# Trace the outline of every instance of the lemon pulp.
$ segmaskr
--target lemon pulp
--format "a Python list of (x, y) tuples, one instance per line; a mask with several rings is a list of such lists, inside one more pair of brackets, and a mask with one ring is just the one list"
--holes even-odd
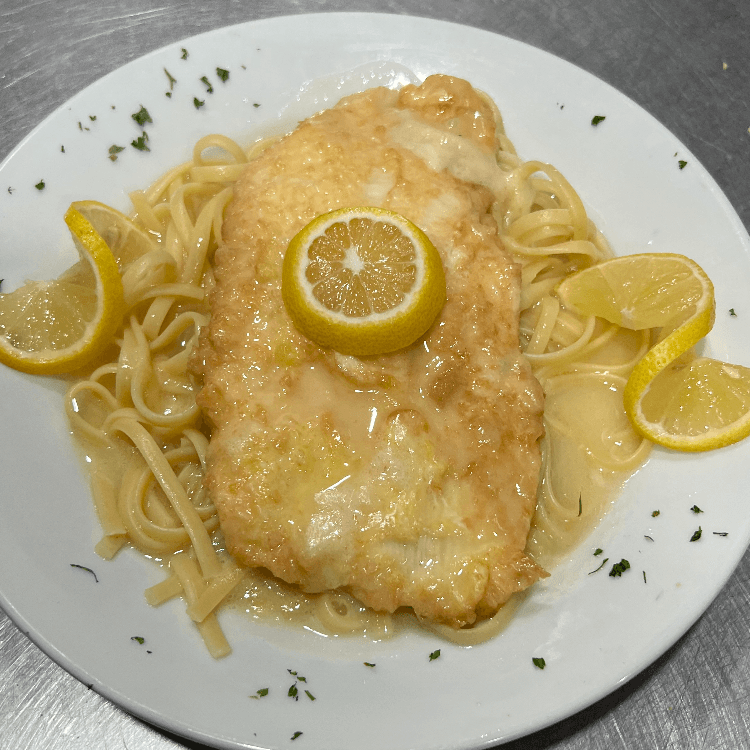
[(282, 272), (282, 296), (293, 323), (306, 336), (319, 345), (332, 348), (341, 353), (360, 356), (382, 354), (395, 351), (410, 345), (427, 331), (441, 310), (446, 298), (445, 278), (439, 254), (424, 232), (403, 216), (380, 208), (359, 207), (341, 209), (321, 215), (304, 227), (291, 241), (285, 254)]

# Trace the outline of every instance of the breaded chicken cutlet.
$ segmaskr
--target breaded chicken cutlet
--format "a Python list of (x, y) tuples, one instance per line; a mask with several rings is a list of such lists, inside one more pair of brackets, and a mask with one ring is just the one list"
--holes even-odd
[[(377, 88), (349, 97), (306, 121), (251, 162), (237, 183), (215, 259), (216, 287), (211, 298), (211, 320), (193, 357), (192, 369), (204, 379), (198, 400), (212, 427), (207, 481), (230, 553), (243, 565), (263, 568), (308, 592), (341, 589), (379, 612), (410, 606), (420, 617), (458, 627), (494, 613), (509, 598), (546, 574), (524, 551), (536, 500), (542, 431), (543, 393), (519, 347), (520, 271), (501, 244), (492, 210), (504, 186), (494, 155), (497, 147), (493, 109), (465, 80), (433, 75), (420, 86), (408, 85), (399, 91)], [(395, 354), (357, 359), (318, 347), (294, 328), (281, 300), (281, 270), (285, 250), (292, 237), (315, 217), (338, 207), (377, 206), (401, 213), (423, 229), (439, 251), (446, 275), (447, 303), (426, 336)]]

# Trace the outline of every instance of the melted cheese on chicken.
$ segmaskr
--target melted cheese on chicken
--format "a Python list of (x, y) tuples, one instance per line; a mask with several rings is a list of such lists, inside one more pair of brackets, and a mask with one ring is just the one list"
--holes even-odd
[[(216, 287), (211, 300), (211, 321), (193, 358), (193, 367), (204, 379), (199, 401), (212, 425), (207, 481), (230, 553), (245, 566), (262, 567), (307, 592), (342, 589), (376, 610), (391, 612), (404, 605), (433, 621), (461, 627), (493, 613), (512, 595), (546, 574), (523, 552), (535, 504), (540, 458), (542, 392), (518, 346), (520, 273), (501, 244), (492, 211), (505, 182), (493, 156), (497, 145), (492, 108), (466, 81), (434, 75), (421, 84), (396, 91), (380, 88), (355, 95), (307, 120), (250, 164), (237, 184), (215, 260)], [(334, 208), (377, 205), (403, 214), (423, 229), (441, 254), (447, 282), (447, 303), (425, 337), (393, 355), (358, 359), (319, 348), (294, 329), (281, 299), (281, 266), (288, 242), (311, 219)]]

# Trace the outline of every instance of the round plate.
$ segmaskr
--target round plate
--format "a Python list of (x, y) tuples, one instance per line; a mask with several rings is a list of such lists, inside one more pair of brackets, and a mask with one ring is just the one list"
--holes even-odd
[[(750, 441), (705, 455), (682, 455), (658, 450), (628, 484), (609, 515), (569, 559), (533, 591), (503, 635), (475, 648), (459, 648), (417, 630), (380, 643), (357, 638), (325, 638), (313, 633), (254, 624), (228, 611), (221, 618), (235, 652), (221, 662), (210, 659), (178, 601), (154, 610), (144, 602), (143, 589), (162, 575), (137, 554), (122, 553), (112, 563), (99, 560), (92, 551), (99, 534), (84, 474), (68, 436), (59, 383), (2, 369), (3, 414), (0, 437), (4, 505), (0, 536), (0, 604), (44, 651), (84, 682), (146, 721), (218, 747), (287, 748), (296, 734), (307, 749), (479, 748), (526, 734), (576, 712), (616, 688), (664, 652), (697, 619), (729, 577), (750, 540), (745, 467), (750, 460)], [(213, 130), (245, 141), (293, 127), (297, 121), (348, 93), (378, 84), (394, 86), (438, 72), (464, 77), (496, 99), (519, 154), (555, 164), (571, 181), (618, 254), (648, 251), (680, 251), (701, 263), (715, 282), (718, 316), (706, 348), (722, 359), (750, 366), (750, 332), (728, 314), (750, 287), (750, 239), (718, 187), (687, 149), (643, 110), (595, 77), (544, 52), (497, 35), (443, 22), (392, 15), (322, 14), (269, 19), (214, 31), (159, 50), (110, 74), (70, 100), (30, 134), (0, 167), (5, 289), (29, 277), (54, 275), (76, 258), (62, 215), (72, 200), (97, 199), (129, 211), (128, 192), (147, 185), (168, 167), (190, 157), (193, 141)], [(287, 696), (295, 678), (289, 670), (304, 676), (314, 700)], [(632, 567), (620, 578), (607, 575), (612, 561), (628, 559)], [(141, 128), (131, 116), (145, 106), (154, 121)], [(146, 130), (149, 152), (130, 146)], [(597, 546), (611, 562), (591, 575), (598, 565)], [(546, 659), (543, 671), (531, 663), (534, 656)], [(111, 145), (124, 148), (109, 159)], [(701, 540), (689, 541), (700, 525)], [(223, 81), (216, 67), (230, 72)]]

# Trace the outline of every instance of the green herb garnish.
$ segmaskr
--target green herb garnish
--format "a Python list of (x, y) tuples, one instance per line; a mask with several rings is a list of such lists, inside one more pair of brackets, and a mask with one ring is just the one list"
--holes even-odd
[(702, 529), (699, 525), (699, 528), (695, 531), (690, 539), (690, 542), (694, 542), (699, 540), (701, 538), (702, 534)]
[(131, 146), (138, 150), (143, 151), (151, 151), (147, 144), (149, 139), (147, 134), (144, 130), (141, 136), (131, 142)]
[(735, 308), (730, 308), (729, 312), (730, 316), (736, 317), (737, 315), (734, 309)]
[(606, 116), (597, 115), (592, 118), (591, 123), (593, 126), (597, 126), (600, 123), (606, 119)]
[(181, 50), (182, 54), (181, 55), (181, 59), (186, 60), (188, 57), (188, 52), (186, 48), (182, 48)]
[(609, 558), (604, 558), (602, 562), (599, 567), (594, 570), (589, 572), (588, 575), (594, 574), (595, 573), (602, 569), (607, 562), (608, 562)]
[(259, 699), (268, 695), (269, 691), (269, 688), (264, 688), (257, 690), (255, 695), (248, 696), (252, 699)]
[(130, 638), (132, 639), (130, 640), (135, 641), (141, 645), (145, 644), (145, 638), (144, 638), (140, 636), (134, 636)]
[(654, 510), (651, 514), (652, 517), (657, 517), (660, 515), (660, 511), (658, 510)]
[(602, 548), (598, 548), (594, 551), (593, 555), (596, 556), (598, 556), (602, 554), (603, 553), (603, 549)]
[(297, 739), (297, 738), (303, 734), (303, 732), (301, 731), (295, 731), (291, 738), (290, 738), (292, 741)]
[(691, 511), (696, 514), (703, 513), (703, 511), (696, 505), (695, 505), (691, 507)]
[(149, 113), (145, 107), (141, 105), (141, 109), (137, 112), (131, 115), (132, 119), (134, 119), (137, 124), (142, 127), (147, 123), (152, 123), (153, 121)]
[(174, 85), (177, 81), (169, 72), (165, 67), (163, 70), (168, 78), (170, 91), (172, 91), (174, 87)]
[(288, 693), (288, 697), (290, 697), (296, 700), (298, 700), (298, 689), (296, 683), (295, 683), (289, 688)]
[(609, 573), (609, 577), (621, 577), (624, 572), (630, 568), (630, 563), (625, 559), (621, 559), (620, 563), (615, 563)]
[(64, 145), (61, 145), (61, 152), (64, 153), (65, 153), (65, 149)]
[(532, 657), (532, 661), (534, 665), (535, 666), (540, 669), (544, 669), (546, 665), (545, 659), (541, 657)]
[(439, 658), (441, 653), (440, 649), (437, 649), (429, 654), (429, 661), (433, 661)]
[(200, 100), (196, 97), (194, 97), (193, 102), (196, 109), (199, 109), (205, 105), (205, 101)]
[(216, 69), (216, 73), (219, 78), (222, 82), (226, 82), (228, 79), (230, 74), (228, 70), (218, 67)]
[(684, 169), (687, 164), (687, 161), (683, 160), (681, 160), (678, 162), (679, 168), (680, 170)]
[(211, 94), (212, 92), (213, 94), (213, 87), (206, 76), (205, 75), (200, 78), (200, 79), (204, 84), (207, 88), (207, 93)]
[(316, 699), (314, 695), (308, 690), (304, 690), (305, 693), (311, 701), (315, 701)]
[(375, 663), (363, 662), (364, 665), (370, 668), (374, 668), (376, 665)]
[(122, 147), (114, 144), (108, 148), (108, 152), (109, 156), (107, 157), (112, 161), (116, 161), (118, 157), (117, 158), (117, 154), (124, 150), (125, 147)]
[(43, 179), (33, 186), (38, 190), (40, 191), (45, 188), (45, 183)]
[(77, 564), (70, 564), (71, 567), (83, 570), (91, 574), (94, 578), (97, 583), (98, 583), (98, 578), (95, 572), (91, 569), (87, 567)]

